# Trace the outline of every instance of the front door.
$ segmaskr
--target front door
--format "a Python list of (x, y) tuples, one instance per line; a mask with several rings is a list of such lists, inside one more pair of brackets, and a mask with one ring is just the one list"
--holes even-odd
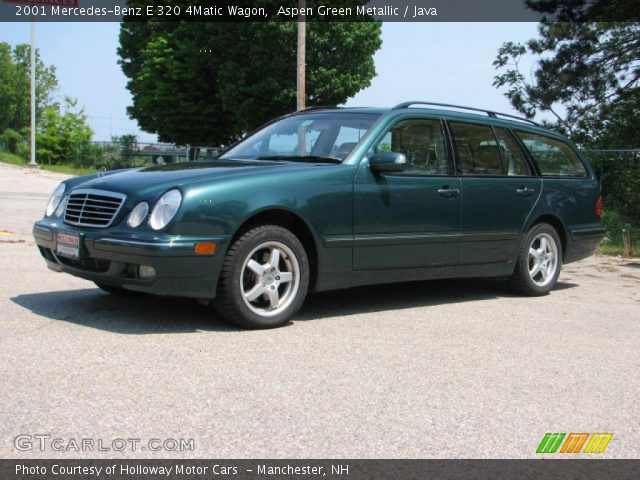
[(460, 232), (461, 198), (461, 179), (454, 176), (441, 121), (427, 118), (414, 117), (401, 119), (392, 125), (379, 139), (371, 150), (371, 154), (391, 151), (406, 154), (408, 167), (400, 172), (375, 174), (369, 169), (368, 162), (361, 164), (355, 179), (354, 196), (354, 270), (400, 269), (422, 267), (454, 266), (458, 264), (458, 236)]

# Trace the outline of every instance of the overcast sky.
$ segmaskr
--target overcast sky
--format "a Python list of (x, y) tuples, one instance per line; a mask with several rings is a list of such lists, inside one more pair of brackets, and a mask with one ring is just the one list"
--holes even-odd
[[(406, 100), (425, 100), (480, 107), (516, 114), (502, 94), (492, 86), (494, 71), (492, 63), (501, 44), (508, 40), (523, 42), (537, 35), (537, 23), (384, 23), (382, 29), (383, 46), (375, 56), (377, 76), (369, 87), (347, 101), (347, 106), (374, 106), (389, 107)], [(137, 134), (139, 141), (156, 141), (156, 136), (141, 131), (134, 120), (127, 119), (126, 108), (132, 101), (126, 86), (126, 79), (117, 63), (119, 23), (39, 23), (36, 27), (36, 44), (46, 65), (55, 65), (60, 87), (56, 94), (61, 98), (65, 95), (75, 97), (84, 108), (97, 140), (108, 140), (112, 135)], [(13, 44), (30, 42), (30, 23), (0, 23), (0, 40)]]

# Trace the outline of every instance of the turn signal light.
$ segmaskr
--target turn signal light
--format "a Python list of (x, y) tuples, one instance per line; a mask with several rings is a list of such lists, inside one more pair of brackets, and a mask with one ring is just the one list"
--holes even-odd
[(215, 253), (217, 249), (217, 244), (214, 242), (200, 242), (195, 245), (194, 251), (196, 255), (211, 255)]

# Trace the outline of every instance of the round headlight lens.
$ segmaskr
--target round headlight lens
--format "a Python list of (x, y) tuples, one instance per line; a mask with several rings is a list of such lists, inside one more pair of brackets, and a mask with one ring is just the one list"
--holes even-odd
[(158, 230), (164, 228), (172, 219), (175, 215), (180, 205), (182, 198), (180, 191), (176, 189), (167, 192), (160, 198), (154, 207), (150, 217), (149, 224), (154, 230)]
[(132, 228), (138, 227), (143, 221), (146, 217), (149, 210), (148, 202), (139, 202), (134, 208), (129, 215), (127, 221), (127, 225)]
[(45, 212), (46, 216), (51, 216), (59, 205), (64, 193), (66, 186), (63, 182), (56, 187), (49, 199)]

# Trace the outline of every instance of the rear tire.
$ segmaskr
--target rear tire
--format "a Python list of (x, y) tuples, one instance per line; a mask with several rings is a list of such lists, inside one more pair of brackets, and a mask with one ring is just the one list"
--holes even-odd
[(540, 223), (532, 227), (526, 235), (520, 251), (514, 273), (510, 279), (511, 286), (520, 293), (530, 296), (540, 296), (545, 295), (556, 286), (562, 264), (562, 244), (555, 229), (550, 224)]
[(250, 229), (240, 236), (230, 248), (224, 260), (219, 280), (217, 296), (214, 302), (214, 308), (221, 317), (243, 328), (262, 329), (277, 327), (287, 322), (302, 306), (308, 291), (310, 272), (308, 257), (300, 240), (291, 231), (276, 225), (264, 225)]

